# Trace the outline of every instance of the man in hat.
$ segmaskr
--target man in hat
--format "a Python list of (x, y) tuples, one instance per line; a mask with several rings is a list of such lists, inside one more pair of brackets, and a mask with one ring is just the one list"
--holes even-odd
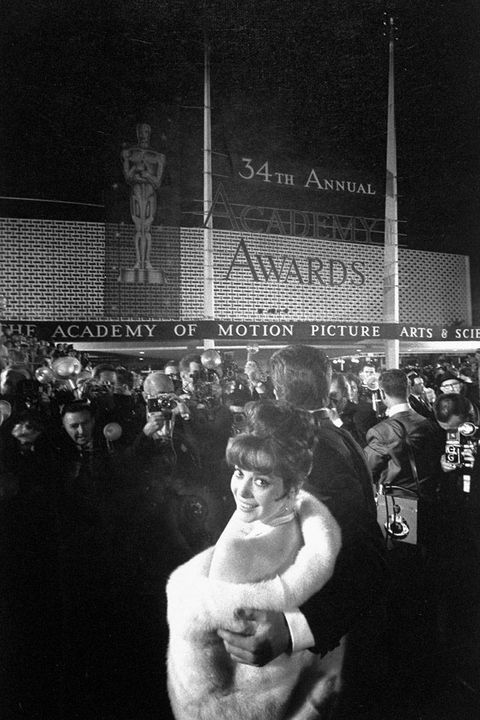
[(451, 373), (447, 372), (440, 377), (439, 387), (440, 393), (445, 394), (454, 393), (465, 394), (466, 387), (463, 379), (458, 376)]

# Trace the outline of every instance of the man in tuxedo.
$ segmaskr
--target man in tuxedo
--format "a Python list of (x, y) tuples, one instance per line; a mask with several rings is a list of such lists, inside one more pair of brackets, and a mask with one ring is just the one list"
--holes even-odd
[(423, 377), (415, 372), (408, 373), (408, 377), (410, 384), (410, 392), (408, 396), (408, 401), (413, 410), (427, 419), (434, 419), (433, 409), (433, 405), (428, 398), (425, 387), (425, 382)]

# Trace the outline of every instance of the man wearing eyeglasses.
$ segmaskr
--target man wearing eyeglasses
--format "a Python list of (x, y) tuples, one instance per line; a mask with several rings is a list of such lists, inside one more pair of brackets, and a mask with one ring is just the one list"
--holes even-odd
[(465, 394), (465, 384), (463, 380), (457, 377), (453, 376), (448, 376), (441, 381), (439, 389), (441, 393), (445, 394), (454, 393)]

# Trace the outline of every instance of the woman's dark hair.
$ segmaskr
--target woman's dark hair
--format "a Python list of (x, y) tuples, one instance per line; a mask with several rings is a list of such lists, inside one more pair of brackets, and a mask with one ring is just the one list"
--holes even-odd
[(229, 440), (226, 453), (226, 458), (229, 465), (252, 471), (256, 470), (263, 473), (277, 476), (283, 479), (286, 493), (292, 488), (297, 490), (306, 479), (311, 469), (313, 453), (314, 429), (313, 423), (309, 415), (295, 408), (289, 403), (265, 400), (248, 403), (245, 408), (247, 432), (237, 435)]

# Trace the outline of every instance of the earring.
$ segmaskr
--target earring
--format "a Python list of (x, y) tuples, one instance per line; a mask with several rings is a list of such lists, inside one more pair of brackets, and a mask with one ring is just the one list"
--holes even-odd
[(288, 513), (293, 511), (293, 509), (294, 499), (296, 494), (294, 490), (290, 490), (288, 494), (288, 498), (285, 504), (282, 509), (283, 512)]

